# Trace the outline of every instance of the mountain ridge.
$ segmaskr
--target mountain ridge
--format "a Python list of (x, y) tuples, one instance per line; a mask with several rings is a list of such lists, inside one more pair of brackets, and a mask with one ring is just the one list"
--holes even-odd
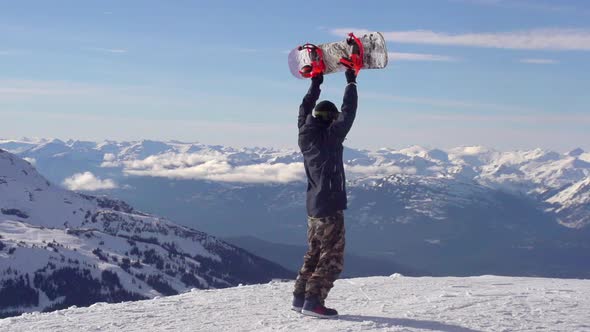
[[(497, 274), (588, 278), (590, 271), (585, 263), (590, 233), (589, 186), (577, 185), (590, 177), (590, 154), (579, 150), (572, 153), (561, 153), (540, 149), (503, 151), (481, 146), (466, 146), (449, 149), (437, 149), (415, 146), (405, 149), (384, 148), (376, 150), (344, 149), (349, 205), (346, 215), (348, 246), (353, 252), (374, 258), (389, 258), (396, 263), (438, 275)], [(103, 188), (95, 191), (122, 199), (148, 212), (166, 216), (181, 223), (222, 237), (251, 236), (284, 244), (305, 244), (305, 176), (300, 152), (291, 149), (237, 148), (196, 143), (135, 141), (102, 143), (83, 144), (63, 143), (70, 152), (49, 156), (21, 153), (57, 183), (78, 181), (73, 175), (91, 172), (96, 185), (111, 179), (117, 188)], [(152, 155), (138, 157), (137, 151), (149, 151)]]

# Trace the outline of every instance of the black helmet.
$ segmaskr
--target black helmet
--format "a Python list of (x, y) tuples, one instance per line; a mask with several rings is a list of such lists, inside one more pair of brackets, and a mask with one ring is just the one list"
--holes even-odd
[(314, 115), (316, 118), (320, 118), (326, 121), (331, 121), (335, 120), (338, 116), (339, 112), (337, 107), (331, 102), (326, 100), (319, 102), (316, 106), (314, 110)]

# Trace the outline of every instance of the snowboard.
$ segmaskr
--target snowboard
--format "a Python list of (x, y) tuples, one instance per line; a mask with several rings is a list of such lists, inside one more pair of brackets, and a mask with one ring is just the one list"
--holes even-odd
[(347, 39), (342, 41), (322, 44), (318, 45), (309, 44), (305, 44), (294, 49), (289, 53), (288, 58), (289, 67), (293, 76), (302, 79), (308, 78), (315, 75), (312, 71), (312, 69), (318, 72), (322, 71), (325, 75), (346, 70), (348, 67), (343, 64), (341, 59), (354, 59), (355, 53), (358, 55), (358, 48), (354, 40), (360, 41), (362, 45), (362, 69), (381, 69), (386, 67), (388, 62), (388, 57), (385, 40), (382, 34), (378, 32), (369, 32), (357, 38), (351, 33)]

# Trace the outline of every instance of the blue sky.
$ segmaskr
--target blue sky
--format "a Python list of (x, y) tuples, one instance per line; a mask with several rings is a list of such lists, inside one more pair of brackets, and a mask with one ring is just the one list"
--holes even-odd
[[(357, 120), (346, 145), (359, 148), (402, 147), (416, 144), (444, 148), (465, 145), (484, 145), (500, 149), (543, 148), (564, 151), (579, 146), (590, 150), (590, 75), (590, 5), (587, 1), (511, 0), (407, 0), (371, 1), (359, 8), (359, 1), (325, 1), (304, 5), (291, 1), (1, 1), (0, 7), (0, 138), (16, 138), (24, 136), (102, 140), (171, 139), (238, 146), (296, 147), (296, 111), (309, 82), (292, 78), (287, 65), (287, 51), (304, 42), (331, 42), (344, 38), (345, 31), (382, 31), (386, 37), (391, 60), (387, 69), (362, 71), (358, 79), (360, 100)], [(343, 73), (326, 76), (322, 97), (340, 103), (345, 82)]]

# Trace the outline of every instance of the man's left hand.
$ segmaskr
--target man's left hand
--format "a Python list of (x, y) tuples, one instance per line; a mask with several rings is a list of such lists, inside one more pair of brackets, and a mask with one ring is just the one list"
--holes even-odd
[(324, 79), (323, 74), (319, 74), (311, 78), (312, 84), (319, 85), (321, 85), (322, 84)]

